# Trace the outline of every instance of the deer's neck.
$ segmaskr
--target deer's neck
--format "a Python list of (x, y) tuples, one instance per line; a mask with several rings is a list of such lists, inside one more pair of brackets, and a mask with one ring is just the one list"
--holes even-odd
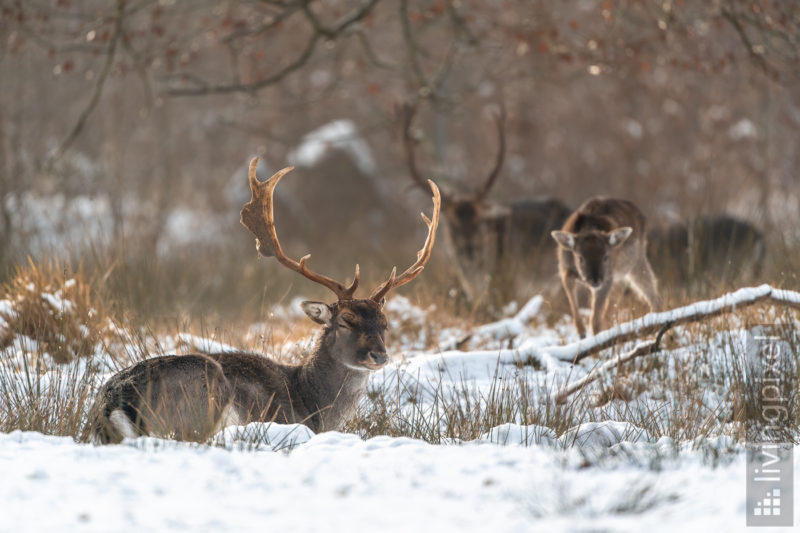
[(335, 332), (326, 330), (313, 353), (298, 369), (298, 382), (306, 409), (311, 413), (310, 424), (315, 431), (339, 430), (355, 412), (358, 402), (365, 391), (370, 371), (348, 368), (334, 356)]

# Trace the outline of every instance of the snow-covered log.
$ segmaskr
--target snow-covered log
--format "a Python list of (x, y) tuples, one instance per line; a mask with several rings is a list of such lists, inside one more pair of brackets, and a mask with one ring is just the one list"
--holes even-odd
[[(555, 349), (544, 349), (561, 360), (577, 361), (609, 346), (637, 337), (659, 332), (658, 339), (640, 342), (629, 352), (620, 354), (598, 367), (582, 378), (566, 385), (556, 393), (554, 399), (556, 403), (564, 403), (569, 396), (583, 388), (605, 373), (623, 363), (645, 354), (658, 350), (661, 337), (665, 331), (673, 326), (716, 316), (765, 301), (800, 309), (800, 293), (794, 291), (775, 289), (766, 284), (755, 288), (743, 288), (714, 300), (697, 302), (688, 306), (661, 313), (655, 313), (618, 326), (586, 340)], [(565, 360), (565, 352), (569, 358)]]
[(724, 295), (716, 299), (696, 302), (686, 306), (663, 312), (647, 314), (637, 319), (618, 325), (593, 336), (568, 345), (549, 347), (542, 350), (561, 361), (577, 362), (602, 350), (623, 342), (642, 338), (676, 326), (717, 316), (767, 301), (800, 309), (800, 292), (776, 289), (767, 284), (756, 287), (744, 288)]
[(514, 316), (502, 319), (498, 321), (482, 325), (472, 331), (467, 335), (461, 338), (439, 346), (442, 351), (451, 350), (460, 347), (474, 339), (483, 339), (502, 340), (519, 336), (524, 332), (525, 328), (530, 322), (540, 311), (544, 298), (540, 295), (536, 295), (529, 300)]

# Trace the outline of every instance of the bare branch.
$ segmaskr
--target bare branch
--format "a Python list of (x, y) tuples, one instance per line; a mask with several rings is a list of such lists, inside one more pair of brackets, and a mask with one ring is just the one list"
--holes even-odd
[(202, 96), (212, 94), (227, 94), (240, 92), (252, 93), (279, 82), (305, 65), (313, 55), (319, 42), (320, 38), (335, 39), (343, 33), (351, 26), (367, 16), (379, 0), (369, 0), (338, 20), (333, 26), (327, 26), (318, 19), (309, 6), (311, 0), (305, 0), (302, 5), (302, 10), (313, 29), (313, 33), (303, 51), (298, 57), (275, 74), (251, 83), (242, 83), (238, 82), (219, 84), (204, 84), (193, 87), (171, 87), (164, 92), (170, 96)]
[(545, 348), (540, 350), (560, 360), (573, 363), (620, 343), (645, 337), (658, 332), (666, 326), (671, 327), (704, 320), (767, 301), (777, 304), (800, 309), (800, 293), (790, 291), (775, 289), (768, 285), (763, 285), (758, 287), (740, 289), (713, 300), (703, 301), (668, 311), (648, 314), (635, 320), (618, 325), (589, 338), (564, 346)]
[(425, 180), (420, 173), (416, 163), (415, 144), (415, 140), (411, 133), (411, 125), (416, 112), (416, 104), (409, 102), (396, 105), (396, 113), (402, 124), (402, 132), (403, 142), (409, 174), (415, 184), (423, 190), (427, 190), (428, 188)]
[(635, 346), (631, 351), (618, 355), (600, 366), (594, 369), (582, 378), (566, 385), (555, 393), (554, 400), (555, 404), (561, 404), (565, 403), (569, 396), (578, 391), (583, 389), (589, 384), (595, 381), (602, 375), (624, 363), (643, 355), (654, 353), (654, 348), (658, 342), (655, 341), (645, 341)]
[(408, 13), (408, 0), (402, 0), (400, 3), (400, 18), (403, 36), (406, 44), (406, 48), (411, 69), (417, 80), (419, 87), (429, 87), (429, 84), (423, 71), (418, 59), (418, 48), (411, 29)]
[(213, 85), (205, 85), (197, 87), (179, 88), (171, 88), (166, 90), (166, 94), (170, 96), (202, 96), (212, 94), (226, 94), (238, 92), (254, 92), (276, 83), (280, 81), (290, 74), (304, 66), (313, 54), (319, 41), (320, 35), (315, 33), (310, 39), (300, 56), (295, 60), (273, 75), (262, 79), (252, 83), (240, 83)]
[(310, 8), (311, 0), (306, 0), (303, 5), (303, 12), (309, 20), (317, 33), (329, 39), (335, 39), (343, 31), (353, 24), (361, 20), (369, 13), (379, 0), (369, 0), (365, 3), (340, 19), (331, 27), (325, 25), (319, 20)]
[(766, 74), (770, 74), (772, 70), (762, 55), (756, 52), (755, 46), (750, 39), (744, 27), (741, 23), (737, 15), (731, 10), (722, 8), (721, 11), (722, 16), (731, 24), (734, 29), (747, 50), (750, 56), (762, 69)]
[(106, 81), (114, 61), (118, 42), (122, 33), (125, 4), (126, 0), (117, 0), (116, 18), (113, 33), (110, 39), (106, 54), (106, 60), (97, 80), (91, 97), (86, 107), (79, 116), (73, 128), (61, 144), (45, 163), (45, 168), (51, 167), (54, 162), (60, 159), (82, 131), (90, 115), (98, 104)]

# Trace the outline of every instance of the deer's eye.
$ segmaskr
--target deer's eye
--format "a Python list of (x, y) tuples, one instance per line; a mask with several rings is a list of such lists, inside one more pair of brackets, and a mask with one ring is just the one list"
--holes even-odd
[(603, 258), (604, 263), (609, 261), (609, 255), (605, 255)]

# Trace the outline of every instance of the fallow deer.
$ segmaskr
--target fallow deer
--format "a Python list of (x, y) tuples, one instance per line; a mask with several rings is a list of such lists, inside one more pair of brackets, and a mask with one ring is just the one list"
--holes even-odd
[(415, 263), (398, 276), (396, 270), (365, 299), (354, 298), (360, 275), (358, 264), (351, 284), (346, 285), (324, 275), (313, 272), (307, 266), (309, 254), (296, 261), (284, 255), (276, 233), (273, 206), (274, 188), (291, 167), (281, 170), (264, 183), (257, 180), (256, 173), (257, 158), (253, 158), (248, 171), (252, 198), (241, 211), (241, 223), (255, 235), (258, 252), (265, 257), (274, 256), (280, 264), (329, 289), (338, 297), (333, 304), (308, 301), (302, 303), (303, 310), (311, 320), (323, 326), (323, 332), (312, 354), (299, 365), (281, 364), (263, 356), (249, 353), (224, 353), (159, 357), (144, 360), (116, 374), (100, 390), (89, 415), (86, 437), (97, 443), (119, 442), (122, 438), (143, 435), (155, 435), (187, 440), (204, 440), (225, 425), (262, 421), (305, 424), (315, 432), (339, 429), (353, 414), (365, 390), (369, 374), (387, 364), (385, 341), (387, 320), (382, 309), (388, 291), (410, 282), (421, 273), (431, 255), (438, 225), (441, 197), (433, 181), (428, 182), (433, 194), (433, 213), (430, 219), (421, 214), (429, 232)]
[[(496, 281), (495, 289), (505, 288), (506, 292), (511, 291), (518, 272), (523, 272), (527, 281), (541, 281), (555, 277), (555, 271), (544, 258), (555, 248), (549, 237), (550, 231), (559, 229), (570, 213), (570, 209), (559, 200), (552, 198), (529, 199), (507, 204), (492, 203), (487, 198), (502, 169), (506, 149), (505, 134), (505, 113), (503, 107), (496, 118), (498, 149), (494, 164), (487, 177), (477, 190), (471, 192), (442, 190), (442, 212), (447, 223), (445, 237), (454, 256), (455, 273), (467, 300), (475, 303), (481, 291), (478, 287), (487, 288), (486, 277)], [(413, 118), (416, 112), (416, 104), (406, 103), (398, 107), (398, 114), (402, 124), (402, 137), (409, 174), (415, 185), (425, 191), (426, 184), (417, 166), (414, 135), (412, 131)]]
[(586, 331), (579, 313), (578, 305), (581, 287), (586, 288), (591, 292), (591, 334), (596, 334), (600, 331), (608, 306), (610, 290), (615, 283), (625, 283), (646, 300), (651, 311), (660, 311), (662, 303), (658, 292), (656, 279), (646, 255), (646, 218), (631, 201), (602, 198), (594, 198), (585, 202), (569, 217), (560, 231), (553, 231), (552, 236), (559, 246), (558, 253), (559, 274), (570, 305), (575, 327), (580, 336), (584, 338)]
[(766, 255), (766, 242), (761, 231), (749, 222), (727, 214), (706, 214), (687, 222), (677, 221), (666, 224), (653, 224), (648, 233), (648, 256), (660, 279), (669, 282), (669, 286), (687, 289), (695, 289), (703, 285), (732, 285), (738, 282), (752, 282), (763, 269)]

